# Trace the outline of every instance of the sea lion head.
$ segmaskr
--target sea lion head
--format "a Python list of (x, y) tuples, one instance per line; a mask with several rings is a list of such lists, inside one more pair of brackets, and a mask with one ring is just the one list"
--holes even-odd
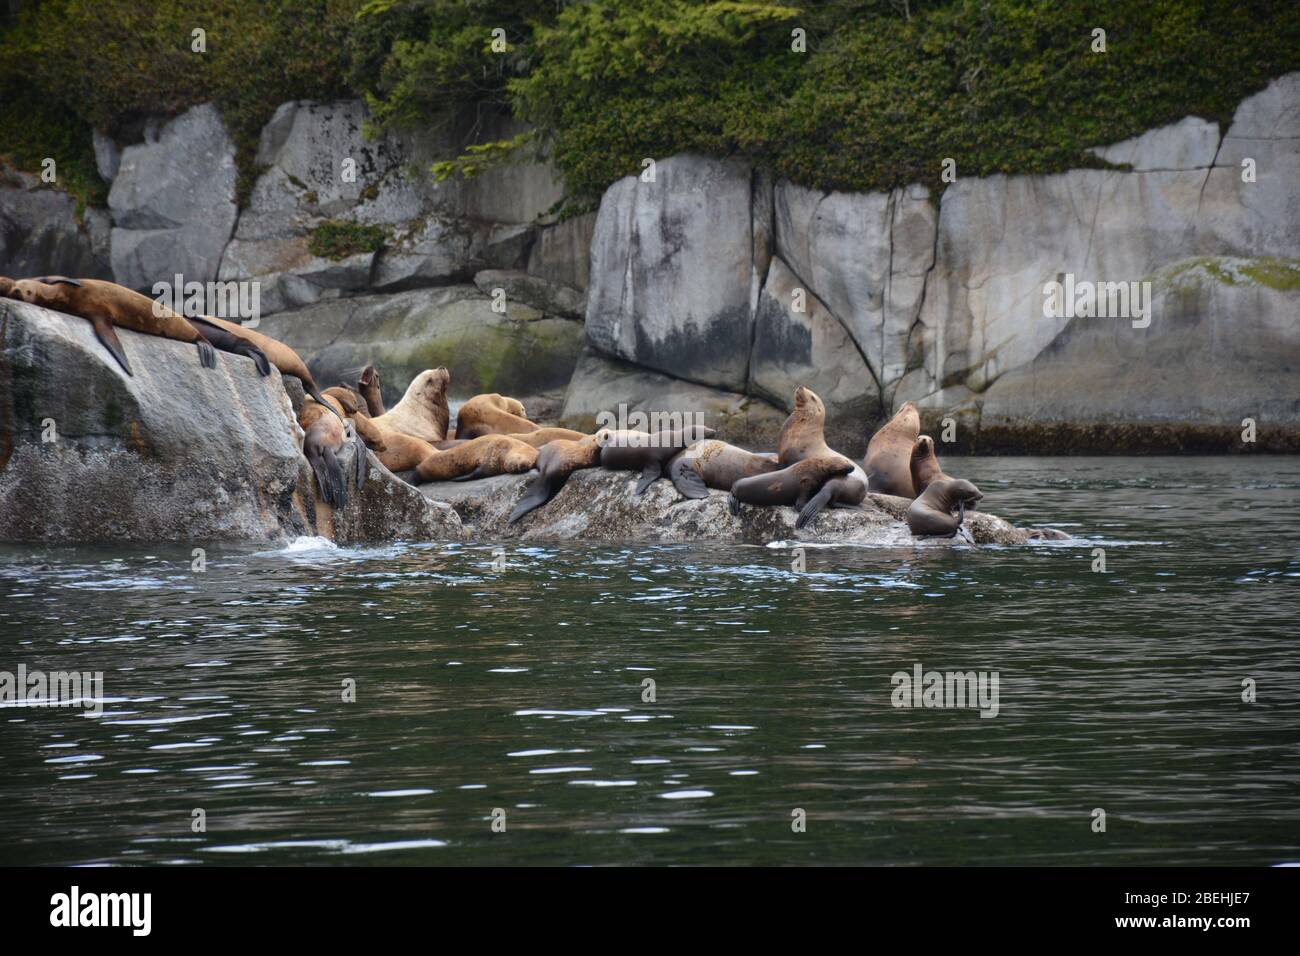
[(920, 414), (914, 402), (907, 401), (900, 406), (891, 423), (896, 423), (910, 433), (914, 435), (919, 435), (920, 427)]
[(954, 503), (961, 502), (969, 505), (981, 500), (984, 496), (972, 482), (964, 479), (953, 479), (945, 485), (946, 492), (951, 495)]
[(913, 447), (911, 456), (913, 460), (923, 460), (934, 454), (934, 443), (932, 438), (927, 435), (920, 435), (916, 441)]
[(62, 285), (56, 285), (48, 284), (36, 279), (25, 279), (14, 282), (9, 297), (33, 304), (54, 308), (58, 308), (66, 298), (66, 287)]
[(0, 297), (9, 297), (15, 286), (14, 280), (0, 275)]
[(361, 370), (358, 380), (358, 385), (364, 387), (368, 387), (372, 385), (380, 385), (380, 380), (379, 373), (374, 365), (367, 365)]
[(819, 413), (824, 417), (825, 411), (823, 402), (815, 392), (804, 386), (800, 385), (795, 390), (794, 396), (795, 400), (795, 411), (806, 410), (815, 414)]

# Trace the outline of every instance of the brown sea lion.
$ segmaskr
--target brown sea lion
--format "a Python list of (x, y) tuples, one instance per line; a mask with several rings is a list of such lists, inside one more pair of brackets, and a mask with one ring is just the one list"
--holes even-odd
[(221, 329), (261, 350), (269, 361), (283, 374), (300, 379), (305, 392), (318, 402), (338, 412), (337, 408), (322, 400), (323, 395), (305, 363), (295, 350), (280, 341), (235, 322), (207, 315), (193, 317), (189, 320), (200, 332), (210, 328)]
[(824, 433), (826, 413), (824, 403), (813, 391), (803, 386), (794, 389), (795, 407), (784, 423), (778, 438), (777, 454), (779, 465), (787, 467), (807, 458), (836, 454), (825, 442)]
[(401, 400), (391, 409), (379, 416), (372, 416), (371, 420), (377, 425), (432, 443), (445, 440), (450, 416), (447, 400), (447, 390), (450, 380), (450, 374), (444, 366), (422, 372), (413, 379)]
[(966, 506), (976, 504), (983, 496), (974, 484), (963, 479), (944, 478), (933, 480), (923, 493), (912, 502), (907, 511), (907, 524), (915, 536), (935, 536), (954, 537), (963, 523)]
[(13, 289), (15, 283), (13, 279), (4, 276), (0, 276), (0, 297), (9, 297)]
[(362, 370), (359, 376), (356, 389), (363, 398), (367, 407), (367, 414), (373, 418), (384, 415), (386, 411), (382, 397), (380, 377), (377, 368), (373, 365), (367, 365)]
[(531, 480), (524, 494), (512, 509), (507, 523), (513, 524), (532, 511), (550, 501), (560, 490), (574, 471), (598, 466), (600, 462), (601, 442), (608, 437), (609, 429), (603, 429), (594, 434), (575, 440), (560, 439), (549, 442), (541, 447), (537, 460), (538, 475)]
[(1026, 529), (1027, 540), (1041, 541), (1072, 540), (1072, 535), (1058, 529), (1048, 527), (1040, 528)]
[(489, 435), (470, 440), (447, 451), (435, 451), (418, 464), (414, 470), (417, 482), (474, 480), (504, 474), (520, 474), (528, 471), (536, 465), (539, 450), (506, 435)]
[(559, 440), (577, 441), (589, 436), (585, 433), (566, 428), (554, 427), (539, 427), (536, 431), (517, 433), (509, 436), (538, 448), (552, 441)]
[(7, 293), (8, 297), (87, 319), (91, 324), (96, 336), (128, 375), (134, 374), (114, 327), (128, 328), (138, 332), (195, 344), (198, 348), (201, 365), (206, 368), (216, 368), (215, 350), (211, 342), (183, 317), (142, 294), (108, 281), (89, 279), (81, 280), (58, 276), (47, 276), (40, 279), (26, 279), (13, 282)]
[(706, 439), (692, 444), (672, 458), (666, 470), (677, 491), (689, 499), (707, 498), (709, 488), (729, 491), (737, 480), (776, 471), (780, 466), (775, 455), (752, 453), (717, 439)]
[[(835, 456), (846, 458), (827, 445), (824, 434), (826, 413), (824, 403), (811, 389), (799, 385), (795, 391), (795, 408), (784, 424), (778, 440), (778, 461), (784, 468), (809, 458)], [(854, 464), (852, 470), (847, 476), (829, 478), (801, 510), (795, 526), (800, 529), (810, 522), (826, 507), (859, 508), (866, 495), (868, 484), (865, 472)]]
[(942, 470), (937, 458), (933, 439), (927, 435), (922, 435), (917, 438), (911, 453), (909, 469), (916, 495), (920, 495), (933, 480), (950, 479)]
[(633, 430), (601, 430), (606, 432), (600, 458), (601, 466), (609, 470), (634, 470), (642, 472), (633, 493), (639, 497), (656, 480), (662, 476), (664, 468), (676, 454), (695, 442), (713, 437), (716, 433), (714, 429), (704, 426), (695, 425), (677, 429), (660, 431), (652, 434)]
[[(303, 451), (316, 477), (322, 500), (331, 507), (342, 509), (347, 503), (347, 481), (338, 456), (349, 437), (342, 416), (342, 407), (333, 399), (325, 396), (323, 402), (310, 398), (304, 401), (299, 417), (299, 423), (305, 433)], [(363, 446), (356, 451), (363, 460), (361, 468), (365, 468), (364, 461), (365, 451)]]
[(528, 420), (522, 404), (515, 399), (495, 393), (486, 393), (473, 396), (460, 407), (457, 416), (456, 438), (473, 438), (491, 434), (514, 435), (538, 430), (540, 426)]
[(801, 511), (828, 480), (850, 474), (854, 467), (852, 462), (838, 454), (805, 459), (795, 464), (777, 471), (738, 480), (733, 484), (728, 497), (728, 507), (733, 515), (739, 514), (739, 505), (743, 503), (763, 506), (790, 505)]
[(910, 401), (904, 403), (895, 415), (873, 435), (869, 442), (863, 467), (869, 478), (869, 491), (911, 498), (916, 497), (911, 472), (911, 453), (920, 433), (920, 417), (915, 405)]

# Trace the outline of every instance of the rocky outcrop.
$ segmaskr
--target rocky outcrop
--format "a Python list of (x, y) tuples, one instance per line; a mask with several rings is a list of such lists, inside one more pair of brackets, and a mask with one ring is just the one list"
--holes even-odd
[(459, 519), (448, 509), (436, 506), (377, 466), (339, 515), (317, 502), (314, 481), (301, 449), (302, 436), (278, 372), (259, 378), (250, 360), (219, 352), (216, 370), (201, 369), (196, 350), (187, 344), (119, 329), (119, 334), (135, 373), (129, 378), (108, 355), (86, 321), (10, 300), (0, 300), (0, 541), (139, 541), (278, 540), (299, 535), (327, 535), (343, 543), (372, 540), (461, 538)]
[(112, 278), (109, 260), (109, 218), (103, 210), (87, 209), (83, 221), (77, 221), (75, 200), (68, 194), (45, 185), (37, 176), (0, 168), (0, 275), (23, 276), (50, 274), (75, 275), (96, 278)]
[[(743, 507), (736, 517), (728, 511), (726, 492), (712, 491), (707, 499), (692, 500), (680, 496), (669, 480), (656, 481), (641, 498), (634, 495), (636, 474), (591, 469), (575, 472), (554, 499), (511, 526), (506, 520), (530, 478), (508, 475), (467, 483), (443, 482), (423, 485), (420, 490), (430, 499), (450, 504), (476, 539), (489, 540), (669, 543), (739, 543), (763, 545), (775, 542), (806, 542), (902, 546), (917, 545), (903, 518), (908, 500), (872, 494), (861, 510), (833, 509), (821, 512), (808, 528), (794, 529), (797, 513), (792, 507)], [(976, 544), (1024, 544), (1027, 534), (991, 514), (967, 512), (967, 523)], [(953, 544), (953, 540), (925, 539), (924, 546)]]
[[(223, 250), (231, 236), (237, 214), (235, 149), (218, 112), (211, 104), (192, 108), (147, 134), (148, 139), (123, 150), (107, 203), (114, 226), (111, 238), (111, 256), (114, 279), (125, 286), (146, 291), (159, 281), (173, 282), (178, 273), (188, 282), (207, 282), (216, 278)], [(111, 158), (104, 161), (111, 168)]]
[(588, 294), (586, 321), (588, 341), (601, 352), (689, 381), (738, 392), (745, 390), (753, 323), (752, 289), (757, 265), (767, 251), (755, 255), (751, 192), (754, 175), (744, 163), (678, 155), (657, 163), (652, 182), (631, 175), (610, 186), (602, 200), (591, 249), (592, 282)]
[(289, 344), (304, 358), (323, 387), (350, 379), (344, 373), (374, 362), (380, 369), (386, 403), (396, 403), (413, 377), (427, 368), (446, 366), (452, 374), (452, 395), (464, 396), (493, 391), (524, 396), (566, 386), (582, 349), (582, 325), (571, 320), (546, 314), (507, 295), (504, 300), (505, 313), (494, 311), (492, 297), (471, 286), (458, 285), (386, 295), (358, 296), (323, 303), (263, 318), (259, 330)]

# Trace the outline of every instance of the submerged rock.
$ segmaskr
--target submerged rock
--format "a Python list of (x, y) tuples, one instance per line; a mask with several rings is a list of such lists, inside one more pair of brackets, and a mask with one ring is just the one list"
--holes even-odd
[[(791, 507), (742, 506), (739, 516), (729, 514), (726, 492), (712, 490), (708, 498), (695, 500), (683, 498), (666, 478), (656, 482), (640, 498), (633, 495), (637, 474), (590, 469), (574, 473), (555, 499), (510, 526), (506, 519), (532, 476), (507, 475), (471, 482), (440, 482), (423, 485), (420, 490), (429, 499), (451, 504), (474, 539), (487, 540), (682, 543), (714, 542), (760, 544), (782, 541), (879, 545), (910, 545), (917, 542), (903, 520), (909, 500), (892, 496), (870, 494), (862, 510), (836, 509), (823, 511), (807, 528), (796, 530), (797, 512)], [(966, 524), (978, 544), (1024, 544), (1029, 536), (1002, 519), (980, 512), (967, 512)], [(946, 544), (958, 540), (926, 539)]]
[[(430, 502), (373, 462), (364, 487), (352, 487), (348, 507), (336, 513), (317, 501), (314, 478), (301, 451), (302, 436), (278, 370), (261, 378), (250, 359), (219, 352), (216, 369), (202, 369), (194, 346), (119, 328), (118, 333), (135, 374), (127, 376), (98, 341), (87, 320), (0, 298), (0, 542), (279, 540), (300, 535), (325, 535), (343, 543), (403, 539), (461, 538), (463, 533), (456, 513)], [(343, 454), (345, 473), (351, 475), (352, 447)]]

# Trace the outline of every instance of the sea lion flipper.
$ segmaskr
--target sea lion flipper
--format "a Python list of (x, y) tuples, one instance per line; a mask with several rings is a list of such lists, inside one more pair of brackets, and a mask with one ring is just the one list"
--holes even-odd
[(41, 276), (35, 280), (41, 283), (50, 285), (63, 284), (70, 285), (76, 287), (81, 287), (82, 283), (78, 280), (62, 276)]
[(687, 498), (694, 499), (708, 498), (708, 489), (704, 480), (690, 463), (683, 459), (679, 459), (670, 466), (670, 478), (678, 492)]
[(650, 460), (645, 465), (642, 471), (639, 479), (634, 491), (634, 495), (639, 496), (643, 495), (644, 493), (652, 483), (662, 476), (662, 466), (660, 462), (656, 460)]
[(524, 494), (513, 508), (508, 519), (508, 524), (514, 524), (529, 513), (547, 503), (553, 496), (553, 491), (547, 487), (548, 483), (540, 476), (530, 482)]
[(734, 494), (729, 494), (727, 501), (729, 511), (734, 516), (738, 516), (740, 513), (740, 501), (736, 498)]
[(796, 529), (801, 529), (813, 521), (818, 514), (825, 508), (832, 496), (833, 490), (829, 482), (801, 509), (795, 525)]
[(455, 482), (475, 480), (485, 477), (482, 472), (483, 470), (481, 466), (476, 466), (471, 472), (448, 479)]
[(216, 351), (210, 342), (200, 335), (195, 342), (199, 354), (201, 366), (205, 368), (212, 369), (216, 369)]
[(333, 449), (311, 446), (304, 450), (316, 477), (322, 499), (333, 508), (342, 508), (346, 505), (347, 494), (343, 471)]
[(255, 362), (258, 373), (262, 377), (269, 376), (271, 369), (271, 365), (268, 358), (263, 350), (254, 345), (248, 344), (244, 354), (251, 358)]
[(353, 430), (353, 442), (355, 450), (355, 476), (358, 489), (364, 486), (368, 476), (368, 449), (360, 434)]
[(123, 348), (111, 322), (102, 316), (90, 318), (91, 323), (97, 338), (101, 342), (123, 369), (128, 376), (134, 376)]

